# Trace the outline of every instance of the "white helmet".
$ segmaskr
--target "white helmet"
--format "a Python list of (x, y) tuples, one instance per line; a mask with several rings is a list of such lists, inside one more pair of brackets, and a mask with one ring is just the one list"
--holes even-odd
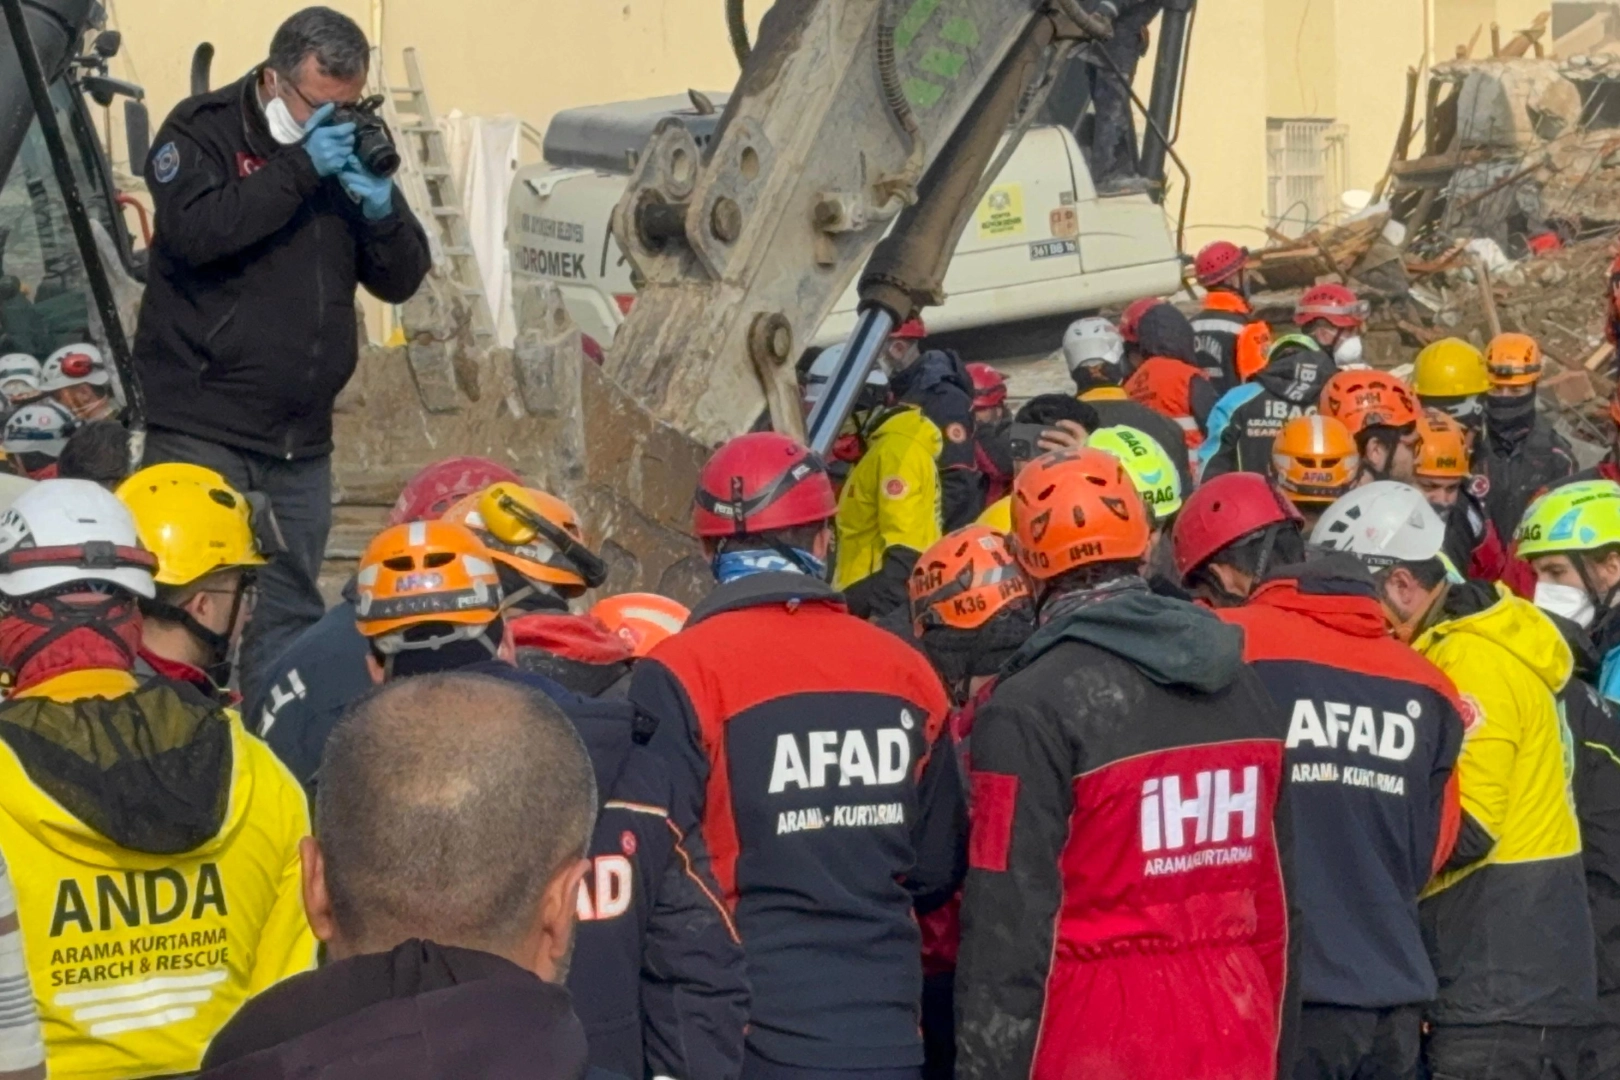
[(1071, 323), (1063, 336), (1062, 347), (1068, 367), (1071, 372), (1086, 363), (1104, 362), (1117, 366), (1123, 363), (1125, 350), (1124, 341), (1118, 330), (1109, 320), (1099, 317), (1086, 317)]
[(149, 599), (155, 596), (153, 572), (157, 560), (140, 545), (132, 514), (116, 496), (91, 480), (50, 479), (38, 483), (21, 494), (0, 519), (0, 593), (15, 597), (32, 595), (77, 582), (102, 581)]
[(110, 378), (103, 355), (96, 346), (86, 343), (79, 343), (63, 347), (50, 355), (42, 366), (40, 379), (42, 390), (47, 393), (85, 383), (97, 386), (107, 386)]
[(21, 406), (7, 418), (0, 444), (7, 454), (40, 453), (53, 458), (59, 456), (68, 438), (77, 427), (77, 423), (71, 414), (53, 401), (39, 401)]
[(1311, 533), (1311, 543), (1319, 549), (1351, 553), (1367, 564), (1376, 567), (1425, 562), (1440, 555), (1445, 537), (1445, 524), (1420, 491), (1399, 481), (1380, 480), (1354, 489), (1327, 507)]
[(50, 400), (40, 400), (23, 405), (8, 417), (0, 441), (0, 447), (10, 454), (33, 452), (55, 457), (59, 455), (69, 437), (78, 426), (73, 416), (59, 404)]
[[(806, 374), (804, 397), (807, 403), (814, 404), (821, 399), (842, 355), (844, 345), (840, 343), (828, 347), (815, 357)], [(880, 361), (875, 361), (865, 380), (865, 385), (870, 387), (885, 388), (889, 385), (888, 375)]]
[[(35, 357), (26, 353), (13, 353), (0, 356), (0, 394), (13, 401), (29, 396), (33, 396), (40, 392), (41, 380), (41, 364)], [(13, 388), (12, 384), (21, 384), (20, 388)]]

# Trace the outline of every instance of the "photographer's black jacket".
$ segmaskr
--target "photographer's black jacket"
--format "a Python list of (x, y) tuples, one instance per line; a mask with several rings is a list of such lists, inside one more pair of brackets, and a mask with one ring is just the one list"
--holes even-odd
[(332, 403), (357, 363), (356, 284), (386, 302), (401, 303), (412, 296), (431, 266), (427, 237), (396, 188), (393, 215), (372, 223), (335, 178), (320, 179), (302, 146), (281, 146), (272, 138), (255, 95), (257, 70), (235, 83), (179, 103), (158, 133), (143, 171), (157, 211), (148, 278), (134, 350), (151, 424), (229, 445), (289, 459), (323, 455), (331, 450)]

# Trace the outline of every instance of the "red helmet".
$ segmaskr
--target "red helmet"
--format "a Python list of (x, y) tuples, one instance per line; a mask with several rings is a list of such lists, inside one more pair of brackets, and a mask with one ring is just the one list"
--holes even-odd
[(770, 432), (744, 434), (724, 444), (712, 455), (700, 473), (693, 511), (693, 532), (700, 537), (717, 537), (772, 531), (825, 521), (835, 516), (837, 504), (826, 469), (820, 457), (786, 435)]
[(1161, 297), (1142, 297), (1132, 302), (1124, 309), (1118, 324), (1118, 331), (1125, 342), (1137, 343), (1139, 322), (1145, 313), (1164, 301)]
[(1221, 475), (1200, 486), (1186, 501), (1173, 527), (1173, 556), (1178, 573), (1185, 577), (1222, 550), (1241, 538), (1268, 526), (1289, 521), (1303, 522), (1302, 515), (1266, 478), (1256, 473), (1236, 472)]
[(1007, 386), (1004, 378), (994, 367), (984, 363), (970, 363), (965, 366), (972, 380), (974, 391), (974, 409), (994, 408), (1003, 404), (1007, 397)]
[(1211, 242), (1200, 250), (1196, 257), (1194, 265), (1195, 274), (1199, 284), (1208, 287), (1224, 282), (1242, 270), (1248, 257), (1248, 251), (1226, 240)]
[(912, 317), (901, 324), (891, 332), (890, 337), (894, 338), (912, 340), (922, 340), (926, 335), (926, 329), (919, 317)]
[(488, 459), (474, 456), (464, 456), (446, 459), (425, 467), (409, 480), (388, 513), (388, 524), (393, 525), (422, 520), (436, 520), (455, 503), (496, 483), (507, 482), (522, 485), (522, 479), (510, 469)]
[(1366, 302), (1358, 299), (1353, 291), (1341, 284), (1327, 283), (1314, 286), (1306, 290), (1296, 304), (1294, 319), (1296, 325), (1303, 327), (1316, 320), (1326, 320), (1333, 326), (1343, 329), (1353, 329), (1365, 323), (1369, 310)]

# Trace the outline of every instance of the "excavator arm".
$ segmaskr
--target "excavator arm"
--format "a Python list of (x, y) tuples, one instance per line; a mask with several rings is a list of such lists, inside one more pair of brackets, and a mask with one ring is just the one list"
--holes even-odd
[[(649, 589), (690, 601), (704, 594), (713, 579), (687, 533), (696, 474), (717, 443), (763, 424), (829, 445), (891, 326), (941, 299), (943, 277), (964, 225), (1040, 105), (1054, 73), (1079, 44), (1111, 31), (1073, 0), (775, 0), (717, 125), (702, 141), (675, 119), (664, 121), (636, 159), (630, 181), (613, 214), (613, 237), (632, 265), (635, 303), (599, 364), (580, 356), (580, 335), (554, 285), (519, 289), (512, 380), (474, 364), (448, 364), (441, 338), (418, 335), (407, 349), (417, 388), (433, 389), (446, 403), (422, 421), (433, 443), (500, 452), (581, 510), (601, 544), (610, 590)], [(806, 431), (793, 363), (858, 272), (861, 315), (835, 375)], [(340, 409), (339, 426), (358, 435), (345, 476), (411, 460), (414, 444), (405, 425), (379, 432), (349, 422)], [(1184, 48), (1161, 37), (1159, 63), (1173, 55), (1176, 77), (1150, 107), (1158, 131), (1169, 132)], [(352, 398), (392, 401), (399, 384), (383, 365), (363, 365)], [(1166, 0), (1165, 26), (1185, 28), (1193, 0)], [(496, 387), (475, 409), (458, 403), (455, 387)], [(447, 304), (426, 290), (416, 304), (441, 307), (438, 323), (454, 322)], [(737, 0), (729, 0), (735, 39)]]
[(661, 126), (642, 155), (614, 215), (614, 234), (635, 269), (638, 299), (607, 354), (605, 372), (652, 423), (666, 425), (709, 447), (750, 427), (767, 408), (774, 429), (805, 435), (793, 362), (861, 266), (862, 313), (840, 372), (810, 423), (815, 443), (829, 444), (889, 327), (942, 298), (941, 285), (950, 254), (981, 192), (999, 144), (1010, 154), (1056, 64), (1081, 40), (1108, 35), (1109, 26), (1070, 0), (779, 0), (766, 15), (715, 135), (705, 148), (678, 122)]

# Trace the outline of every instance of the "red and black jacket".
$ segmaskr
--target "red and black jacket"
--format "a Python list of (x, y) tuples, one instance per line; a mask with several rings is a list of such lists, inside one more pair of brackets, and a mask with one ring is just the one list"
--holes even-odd
[(1054, 1080), (1076, 1077), (1197, 1077), (1201, 1080), (1245, 1080), (1274, 1075), (1292, 1057), (1284, 1037), (1291, 1028), (1290, 914), (1284, 872), (1290, 841), (1283, 744), (1287, 723), (1255, 673), (1243, 666), (1241, 634), (1192, 604), (1153, 595), (1139, 582), (1050, 618), (1007, 668), (974, 724), (972, 739), (972, 828), (957, 980), (958, 1076), (962, 1080)]
[(629, 696), (651, 731), (650, 745), (673, 762), (706, 837), (716, 877), (742, 936), (753, 991), (748, 1044), (760, 1056), (789, 1066), (854, 1069), (904, 1068), (922, 1064), (918, 1022), (921, 985), (920, 939), (912, 904), (944, 901), (961, 876), (964, 816), (959, 770), (945, 727), (949, 704), (927, 659), (891, 634), (848, 614), (838, 594), (823, 582), (793, 573), (760, 573), (721, 585), (696, 609), (683, 632), (664, 641), (634, 669)]
[(1393, 638), (1367, 572), (1351, 559), (1336, 557), (1291, 570), (1259, 587), (1246, 606), (1218, 611), (1220, 618), (1245, 630), (1244, 656), (1290, 719), (1287, 748), (1295, 838), (1294, 879), (1301, 918), (1300, 976), (1302, 1001), (1374, 1009), (1430, 1001), (1437, 992), (1436, 977), (1421, 935), (1417, 904), (1421, 888), (1449, 855), (1459, 828), (1460, 812), (1452, 771), (1464, 737), (1459, 700), (1451, 680), (1420, 654)]

